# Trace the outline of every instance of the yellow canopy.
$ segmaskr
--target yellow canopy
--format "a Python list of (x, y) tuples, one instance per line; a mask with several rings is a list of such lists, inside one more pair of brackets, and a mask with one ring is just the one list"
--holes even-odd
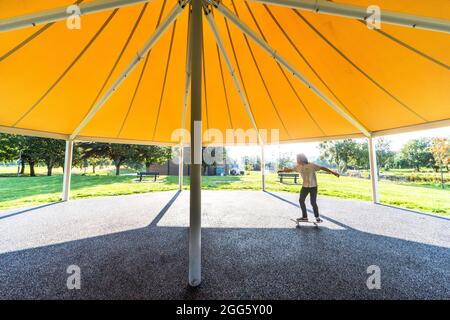
[[(275, 55), (270, 55), (249, 35), (213, 6), (204, 9), (213, 19), (249, 109), (245, 107), (211, 29), (204, 17), (203, 106), (203, 130), (216, 128), (225, 134), (227, 128), (253, 129), (252, 116), (258, 129), (279, 129), (279, 138), (284, 143), (381, 134), (450, 124), (450, 33), (383, 23), (383, 11), (427, 17), (448, 25), (450, 17), (450, 0), (377, 0), (376, 4), (381, 8), (381, 30), (372, 30), (361, 20), (319, 12), (313, 12), (269, 1), (225, 0), (217, 4), (233, 14), (256, 35), (274, 49)], [(184, 127), (182, 114), (186, 114), (185, 127), (189, 129), (189, 105), (185, 111), (186, 73), (189, 15), (187, 6), (160, 37), (147, 55), (143, 57), (103, 104), (99, 102), (176, 5), (176, 0), (129, 1), (128, 5), (81, 16), (81, 29), (68, 29), (66, 19), (41, 23), (33, 27), (8, 28), (23, 17), (74, 4), (74, 0), (1, 0), (0, 5), (0, 71), (0, 131), (62, 138), (131, 143), (176, 143), (171, 138), (172, 131)], [(374, 0), (335, 0), (332, 4), (354, 5), (363, 8), (373, 4)], [(308, 80), (331, 104), (299, 79), (299, 75)], [(80, 6), (105, 0), (77, 1)], [(280, 56), (291, 65), (291, 69), (281, 62)]]

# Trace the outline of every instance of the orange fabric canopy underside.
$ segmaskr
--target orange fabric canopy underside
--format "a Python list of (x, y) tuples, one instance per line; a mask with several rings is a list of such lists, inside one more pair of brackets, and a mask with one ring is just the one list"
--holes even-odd
[[(262, 37), (324, 93), (373, 133), (400, 128), (414, 128), (429, 124), (448, 125), (450, 116), (450, 35), (383, 24), (380, 31), (369, 30), (365, 24), (357, 20), (317, 14), (238, 0), (225, 0), (224, 5), (237, 14), (248, 26)], [(154, 31), (161, 12), (163, 19), (177, 1), (155, 1), (81, 17), (81, 30), (69, 30), (64, 21), (8, 32), (0, 33), (0, 131), (67, 137), (74, 131), (92, 107), (126, 67)], [(187, 40), (188, 12), (186, 8), (176, 21), (106, 103), (80, 132), (78, 138), (113, 142), (172, 143), (171, 134), (182, 125)], [(348, 136), (363, 136), (358, 130), (306, 87), (231, 23), (218, 12), (212, 13), (238, 78), (243, 87), (258, 129), (279, 129), (279, 138), (283, 142), (323, 139)], [(203, 129), (218, 129), (225, 134), (226, 129), (251, 129), (252, 125), (212, 34), (204, 18), (204, 74)], [(381, 9), (446, 19), (450, 18), (450, 2), (445, 0), (376, 0)], [(71, 4), (74, 0), (2, 0), (0, 4), (0, 18), (7, 18)], [(373, 4), (371, 0), (340, 0), (336, 2), (365, 6)], [(186, 124), (189, 130), (189, 106)]]

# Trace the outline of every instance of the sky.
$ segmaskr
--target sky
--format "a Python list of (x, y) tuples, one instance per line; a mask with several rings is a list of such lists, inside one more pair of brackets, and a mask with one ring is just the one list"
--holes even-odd
[[(276, 160), (280, 155), (287, 154), (291, 155), (293, 160), (296, 154), (300, 152), (306, 154), (308, 158), (312, 160), (317, 159), (320, 153), (318, 147), (320, 142), (309, 142), (307, 143), (283, 144), (275, 146), (266, 146), (265, 151), (265, 157), (266, 161)], [(392, 135), (384, 136), (385, 139), (391, 141), (391, 150), (395, 151), (399, 151), (406, 142), (411, 139), (438, 137), (450, 137), (450, 127), (443, 128), (439, 128)], [(255, 147), (245, 146), (240, 146), (236, 147), (227, 147), (227, 152), (229, 156), (239, 162), (245, 156), (260, 156), (261, 152), (261, 148), (256, 146)]]

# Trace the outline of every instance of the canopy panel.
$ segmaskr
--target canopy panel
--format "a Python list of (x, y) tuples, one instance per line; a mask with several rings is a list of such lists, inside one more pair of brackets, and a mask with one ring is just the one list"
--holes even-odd
[[(450, 124), (450, 34), (382, 24), (382, 30), (371, 30), (360, 20), (317, 14), (301, 10), (240, 0), (226, 0), (221, 3), (274, 49), (336, 105), (370, 132), (376, 134), (398, 130), (413, 130), (422, 126), (444, 126)], [(83, 16), (80, 30), (70, 30), (63, 21), (0, 33), (0, 131), (68, 138), (122, 73), (177, 2), (157, 0)], [(289, 142), (363, 136), (362, 132), (309, 88), (214, 8), (212, 14), (226, 53), (222, 56), (212, 32), (204, 18), (203, 81), (203, 130), (214, 129), (225, 137), (227, 129), (253, 129), (252, 117), (258, 129), (279, 130), (279, 140)], [(76, 139), (132, 143), (176, 143), (172, 136), (179, 127), (189, 129), (189, 104), (186, 110), (186, 123), (182, 123), (184, 109), (189, 16), (185, 8), (175, 22), (168, 28), (150, 51), (79, 132)], [(444, 0), (422, 1), (384, 1), (376, 1), (382, 9), (449, 20), (450, 4)], [(0, 18), (8, 18), (72, 4), (74, 0), (32, 1), (3, 0), (0, 4)], [(249, 108), (245, 108), (225, 59), (229, 60)], [(366, 7), (374, 1), (356, 0), (335, 1)], [(213, 141), (214, 133), (204, 136), (205, 143)], [(272, 142), (269, 134), (266, 143)]]

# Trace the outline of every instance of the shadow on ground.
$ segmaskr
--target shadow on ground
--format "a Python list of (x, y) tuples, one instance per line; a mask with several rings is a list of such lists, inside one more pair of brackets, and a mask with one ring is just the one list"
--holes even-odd
[[(324, 217), (330, 223), (336, 224), (339, 228), (305, 226), (300, 228), (206, 228), (202, 230), (203, 259), (203, 284), (195, 290), (187, 286), (188, 261), (187, 228), (160, 226), (159, 222), (178, 198), (177, 192), (146, 227), (137, 229), (47, 246), (0, 254), (0, 299), (234, 299), (418, 299), (439, 298), (450, 299), (450, 256), (448, 248), (362, 232), (329, 217)], [(67, 276), (66, 270), (69, 265), (78, 265), (81, 269), (81, 290), (68, 290), (66, 286)], [(367, 267), (374, 264), (381, 268), (381, 290), (369, 290), (366, 285)], [(279, 195), (266, 193), (267, 197), (297, 205)]]

